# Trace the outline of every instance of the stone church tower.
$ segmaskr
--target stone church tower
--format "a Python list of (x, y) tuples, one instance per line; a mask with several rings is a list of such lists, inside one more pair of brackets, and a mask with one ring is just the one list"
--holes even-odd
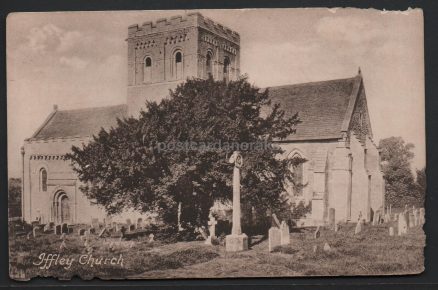
[(239, 34), (209, 19), (205, 18), (200, 13), (191, 13), (183, 17), (178, 15), (169, 19), (161, 19), (155, 22), (145, 22), (142, 26), (132, 25), (128, 28), (128, 83), (127, 93), (128, 115), (135, 115), (144, 107), (145, 101), (158, 101), (167, 96), (169, 89), (173, 89), (180, 83), (189, 78), (207, 78), (210, 74), (215, 80), (230, 79), (236, 79), (240, 73), (240, 38)]

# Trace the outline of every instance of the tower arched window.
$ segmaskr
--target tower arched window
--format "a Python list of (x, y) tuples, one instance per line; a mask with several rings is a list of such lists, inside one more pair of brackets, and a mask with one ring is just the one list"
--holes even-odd
[(178, 80), (183, 78), (183, 56), (182, 52), (178, 50), (174, 53), (172, 71), (174, 79), (176, 79)]
[(151, 57), (146, 57), (144, 63), (143, 80), (143, 82), (151, 82), (152, 78), (152, 61)]
[(207, 52), (206, 59), (206, 76), (207, 78), (211, 76), (212, 76), (212, 54), (209, 50), (209, 52)]
[(230, 62), (231, 64), (229, 57), (225, 57), (224, 59), (223, 72), (223, 77), (226, 82), (230, 81), (229, 80), (230, 68)]
[(293, 176), (293, 181), (294, 185), (293, 188), (293, 192), (295, 196), (301, 196), (303, 192), (303, 165), (303, 159), (301, 155), (297, 153), (295, 153), (292, 157), (292, 164), (291, 169)]
[(41, 168), (39, 174), (39, 182), (40, 186), (39, 188), (41, 192), (46, 192), (47, 190), (47, 170), (45, 168)]

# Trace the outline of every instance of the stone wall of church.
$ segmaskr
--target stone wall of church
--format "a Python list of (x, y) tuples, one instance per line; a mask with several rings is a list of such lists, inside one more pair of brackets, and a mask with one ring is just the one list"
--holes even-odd
[(302, 200), (307, 203), (311, 203), (311, 213), (307, 217), (306, 224), (320, 224), (327, 220), (329, 204), (333, 202), (333, 197), (330, 193), (330, 181), (332, 178), (331, 166), (330, 161), (337, 145), (337, 140), (327, 141), (308, 141), (288, 143), (283, 143), (279, 146), (285, 151), (283, 157), (291, 158), (297, 153), (303, 158), (308, 160), (303, 165), (303, 184), (305, 184), (302, 195), (298, 197), (294, 197), (295, 200)]
[[(69, 161), (64, 160), (64, 155), (71, 150), (72, 145), (79, 146), (84, 142), (88, 142), (88, 138), (67, 138), (63, 139), (57, 139), (26, 141), (24, 147), (25, 152), (24, 159), (24, 217), (26, 221), (31, 221), (41, 217), (43, 222), (54, 221), (54, 202), (57, 196), (62, 192), (67, 196), (69, 209), (69, 223), (89, 223), (92, 217), (101, 219), (105, 216), (103, 211), (90, 203), (90, 202), (81, 192), (79, 188), (80, 184), (74, 171), (73, 171)], [(41, 185), (41, 169), (45, 169), (47, 173), (47, 188), (45, 192)]]
[(380, 154), (378, 149), (370, 137), (367, 137), (365, 145), (367, 154), (366, 163), (366, 167), (368, 171), (371, 176), (371, 187), (370, 206), (373, 211), (374, 212), (380, 208), (385, 208), (385, 201), (384, 192), (385, 186), (383, 177), (383, 173), (381, 169), (380, 162)]
[[(314, 225), (328, 222), (328, 212), (330, 208), (335, 209), (335, 221), (356, 221), (361, 213), (363, 219), (369, 221), (371, 217), (371, 209), (374, 211), (384, 206), (384, 187), (377, 147), (368, 139), (368, 143), (363, 144), (353, 133), (349, 140), (338, 140), (322, 142), (302, 142), (284, 143), (280, 145), (285, 151), (283, 158), (290, 157), (297, 153), (309, 160), (304, 165), (303, 183), (307, 185), (303, 188), (303, 194), (297, 199), (312, 203), (312, 211), (309, 217)], [(323, 156), (327, 156), (327, 163), (325, 169), (322, 165)]]

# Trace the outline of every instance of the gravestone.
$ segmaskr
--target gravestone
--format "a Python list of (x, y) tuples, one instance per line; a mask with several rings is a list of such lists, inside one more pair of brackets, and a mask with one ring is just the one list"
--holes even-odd
[(104, 221), (105, 227), (111, 226), (112, 222), (112, 217), (108, 216), (104, 218)]
[(84, 228), (80, 228), (79, 230), (78, 228), (78, 235), (80, 236), (84, 236), (85, 234), (85, 229)]
[(199, 232), (204, 240), (208, 239), (208, 234), (207, 234), (205, 229), (204, 226), (199, 227), (197, 228), (197, 232)]
[(62, 225), (59, 224), (55, 226), (55, 233), (56, 235), (60, 235), (62, 233), (61, 229), (62, 231)]
[(104, 228), (99, 232), (98, 237), (101, 238), (105, 238), (110, 236), (110, 235), (107, 229), (105, 228)]
[(414, 218), (414, 222), (415, 226), (418, 226), (419, 224), (419, 211), (418, 209), (414, 209), (413, 214)]
[(315, 244), (313, 247), (313, 253), (316, 253), (318, 248), (317, 244), (316, 246)]
[(323, 250), (326, 252), (332, 251), (331, 250), (331, 248), (327, 242), (324, 244)]
[(44, 234), (45, 233), (49, 233), (52, 232), (53, 229), (50, 224), (51, 223), (47, 224), (46, 224), (43, 229)]
[(381, 215), (382, 215), (381, 209), (377, 209), (373, 216), (373, 218), (372, 225), (375, 226), (380, 224), (380, 221), (382, 217)]
[(354, 233), (355, 235), (359, 234), (362, 230), (362, 212), (359, 212), (358, 220), (355, 228), (355, 233)]
[(154, 241), (154, 235), (152, 232), (149, 236), (149, 242), (148, 240), (149, 243)]
[(129, 225), (129, 232), (132, 232), (136, 230), (136, 228), (134, 224), (130, 224), (132, 225)]
[(406, 215), (405, 213), (400, 213), (398, 219), (398, 235), (402, 235), (407, 233), (407, 228), (408, 228), (407, 224)]
[(61, 252), (67, 249), (67, 247), (65, 241), (66, 240), (62, 240), (60, 246), (60, 248), (59, 248)]
[(143, 220), (142, 218), (138, 218), (137, 221), (137, 226), (135, 226), (139, 229), (142, 229), (144, 227)]
[(282, 221), (281, 226), (280, 224), (281, 238), (281, 245), (289, 245), (290, 243), (290, 236), (289, 227), (285, 221)]
[(409, 212), (408, 214), (409, 220), (409, 227), (411, 228), (415, 226), (415, 219), (414, 214), (413, 212)]
[(215, 239), (216, 237), (215, 231), (217, 222), (213, 215), (210, 214), (210, 218), (208, 222), (209, 228), (209, 235), (205, 242), (205, 244), (211, 245), (212, 243), (212, 239)]
[(394, 236), (394, 228), (393, 227), (389, 227), (389, 234), (390, 236)]
[(67, 223), (63, 223), (62, 225), (61, 232), (67, 234), (69, 233), (69, 231)]
[(281, 245), (281, 231), (279, 228), (275, 227), (271, 227), (268, 232), (269, 238), (268, 244), (269, 252), (271, 252), (277, 247)]
[(329, 208), (329, 215), (328, 217), (330, 229), (331, 228), (333, 229), (335, 226), (335, 209), (333, 208)]
[(340, 227), (339, 223), (336, 223), (335, 226), (334, 231), (337, 232), (339, 231)]
[(126, 223), (128, 227), (132, 224), (131, 219), (127, 218), (129, 219), (126, 219)]
[(33, 227), (32, 232), (33, 238), (36, 238), (39, 230), (41, 229), (37, 226), (35, 227)]
[(320, 226), (318, 226), (315, 231), (314, 234), (314, 239), (318, 239), (320, 236)]
[(358, 221), (356, 225), (354, 234), (356, 235), (360, 233), (361, 233), (362, 229), (362, 222), (360, 221)]
[(95, 229), (96, 230), (98, 230), (100, 228), (99, 221), (97, 218), (92, 218), (91, 225), (91, 227)]
[(422, 226), (424, 225), (425, 221), (425, 210), (424, 208), (420, 208), (419, 211), (419, 225)]

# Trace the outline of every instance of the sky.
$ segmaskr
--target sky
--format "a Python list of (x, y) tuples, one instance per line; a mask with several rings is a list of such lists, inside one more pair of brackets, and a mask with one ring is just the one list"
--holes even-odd
[[(390, 136), (399, 136), (415, 145), (414, 152), (413, 169), (425, 167), (425, 131), (423, 17), (421, 10), (411, 10), (400, 12), (354, 9), (259, 9), (237, 10), (197, 10), (205, 16), (238, 32), (241, 37), (241, 73), (246, 73), (251, 83), (261, 87), (353, 77), (361, 67), (375, 142)], [(126, 103), (127, 63), (127, 30), (130, 25), (193, 12), (186, 10), (170, 10), (166, 11), (136, 11), (17, 13), (9, 14), (7, 21), (7, 62), (8, 164), (10, 177), (19, 177), (21, 168), (20, 148), (24, 140), (35, 132), (57, 104), (60, 110)]]

